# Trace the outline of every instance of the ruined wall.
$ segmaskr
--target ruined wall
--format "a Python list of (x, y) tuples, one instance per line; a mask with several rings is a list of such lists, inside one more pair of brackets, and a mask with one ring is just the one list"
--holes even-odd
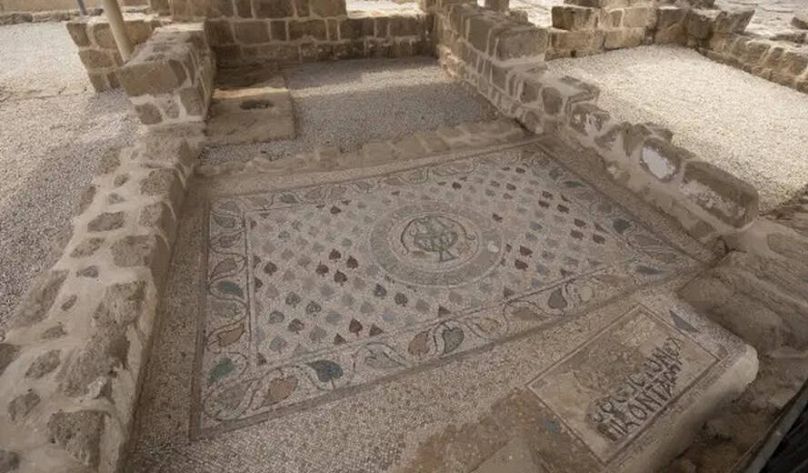
[(513, 20), (506, 15), (481, 8), (472, 3), (440, 6), (436, 19), (437, 52), (441, 63), (450, 74), (484, 97), (506, 115), (517, 119), (532, 132), (555, 134), (574, 146), (585, 148), (597, 157), (606, 174), (679, 222), (693, 237), (705, 242), (713, 242), (716, 238), (735, 234), (749, 226), (758, 214), (758, 195), (753, 187), (671, 143), (672, 133), (655, 125), (620, 122), (596, 105), (599, 91), (596, 87), (568, 76), (560, 77), (547, 72), (543, 64), (548, 45), (546, 31)]
[(204, 122), (213, 92), (213, 83), (215, 72), (215, 60), (208, 45), (201, 23), (179, 23), (158, 28), (152, 36), (118, 72), (118, 76), (141, 122), (149, 126), (163, 126), (196, 121)]
[(425, 14), (417, 12), (381, 16), (371, 14), (347, 13), (345, 0), (172, 0), (172, 13), (174, 18), (181, 21), (205, 19), (209, 42), (223, 65), (276, 61), (283, 64), (334, 59), (369, 57), (402, 57), (428, 53), (428, 22)]
[[(119, 53), (108, 22), (105, 16), (86, 17), (73, 20), (67, 23), (67, 29), (73, 41), (79, 49), (79, 56), (86, 69), (91, 83), (97, 92), (118, 88), (119, 84), (117, 73), (123, 62)], [(124, 18), (129, 38), (136, 45), (145, 42), (156, 28), (160, 26), (160, 22), (154, 15), (132, 14), (127, 14)]]
[(793, 46), (788, 43), (755, 38), (742, 35), (755, 10), (726, 11), (690, 9), (683, 23), (687, 37), (686, 44), (695, 48), (710, 59), (727, 64), (771, 81), (808, 93), (808, 50)]
[(203, 137), (199, 129), (175, 130), (170, 133), (148, 133), (139, 137), (135, 147), (110, 151), (100, 162), (98, 174), (83, 195), (77, 216), (73, 220), (73, 233), (59, 260), (32, 285), (11, 321), (8, 332), (0, 341), (0, 431), (0, 466), (17, 473), (115, 472), (132, 424), (135, 403), (155, 321), (156, 310), (176, 231), (176, 222), (184, 197), (186, 183), (199, 153)]
[[(63, 10), (74, 10), (78, 8), (76, 0), (0, 0), (0, 12), (13, 12), (11, 11), (26, 12), (54, 11)], [(119, 0), (120, 6), (138, 6), (147, 4), (148, 0)], [(101, 0), (84, 0), (87, 8), (101, 7)]]

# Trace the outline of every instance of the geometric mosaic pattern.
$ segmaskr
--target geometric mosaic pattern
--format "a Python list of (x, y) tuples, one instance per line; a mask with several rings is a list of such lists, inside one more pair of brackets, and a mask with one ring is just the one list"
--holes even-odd
[(576, 312), (645, 283), (661, 279), (693, 263), (689, 258), (641, 225), (620, 208), (537, 149), (529, 146), (427, 167), (356, 180), (260, 194), (219, 197), (210, 203), (207, 226), (206, 272), (202, 286), (204, 301), (195, 375), (192, 435), (196, 437), (240, 426), (349, 394), (355, 388), (382, 381), (425, 365), (570, 319)]

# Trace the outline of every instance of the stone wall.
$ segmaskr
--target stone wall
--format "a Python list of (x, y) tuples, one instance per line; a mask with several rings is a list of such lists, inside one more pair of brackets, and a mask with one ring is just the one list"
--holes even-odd
[(157, 29), (153, 35), (119, 71), (118, 76), (141, 122), (148, 126), (165, 126), (188, 122), (204, 122), (213, 92), (213, 83), (215, 72), (215, 61), (206, 40), (202, 23), (171, 24)]
[(516, 118), (530, 131), (556, 134), (572, 145), (589, 150), (598, 159), (606, 174), (676, 220), (694, 237), (705, 242), (735, 234), (749, 226), (758, 213), (758, 195), (753, 187), (671, 143), (672, 132), (650, 124), (634, 124), (618, 121), (595, 104), (599, 93), (596, 87), (568, 76), (560, 77), (547, 72), (543, 62), (548, 46), (547, 31), (515, 21), (506, 15), (469, 4), (453, 4), (439, 9), (436, 18), (437, 50), (440, 62), (451, 75), (461, 80), (467, 87), (480, 94), (507, 116)]
[(177, 217), (184, 197), (186, 181), (199, 154), (202, 135), (198, 127), (170, 132), (149, 132), (139, 138), (136, 147), (110, 151), (100, 162), (98, 174), (83, 195), (77, 216), (73, 220), (73, 233), (58, 262), (32, 285), (19, 307), (5, 336), (0, 336), (0, 419), (0, 464), (7, 470), (22, 473), (115, 472), (130, 431), (136, 398), (154, 326), (156, 308), (175, 236)]
[[(79, 50), (79, 55), (87, 71), (90, 81), (97, 92), (118, 88), (119, 84), (117, 73), (123, 62), (119, 53), (108, 22), (105, 16), (85, 17), (74, 20), (67, 23), (68, 32)], [(128, 35), (134, 45), (142, 44), (151, 36), (154, 29), (160, 26), (159, 20), (154, 15), (134, 14), (127, 14), (124, 18)]]
[(753, 10), (726, 11), (693, 9), (688, 12), (684, 25), (687, 36), (686, 44), (695, 48), (710, 59), (727, 64), (771, 81), (808, 93), (808, 50), (784, 42), (753, 38), (742, 34), (752, 17)]
[(428, 22), (425, 14), (418, 12), (383, 15), (364, 13), (347, 13), (345, 0), (173, 0), (172, 13), (175, 19), (182, 21), (205, 19), (209, 42), (223, 66), (270, 61), (289, 63), (363, 57), (401, 57), (428, 53)]

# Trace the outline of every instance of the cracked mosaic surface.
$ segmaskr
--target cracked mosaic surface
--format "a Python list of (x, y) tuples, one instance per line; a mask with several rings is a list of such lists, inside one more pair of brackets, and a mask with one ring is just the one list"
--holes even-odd
[(694, 263), (691, 259), (645, 228), (622, 209), (531, 145), (437, 165), (361, 179), (261, 194), (221, 196), (210, 201), (207, 228), (207, 269), (201, 287), (204, 311), (198, 342), (191, 432), (196, 436), (238, 427), (347, 395), (359, 388), (563, 322), (593, 306), (646, 283), (661, 280)]

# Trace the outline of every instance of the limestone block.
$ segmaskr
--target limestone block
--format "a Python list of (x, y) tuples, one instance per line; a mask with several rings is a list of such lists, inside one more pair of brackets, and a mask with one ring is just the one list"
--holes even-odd
[(538, 57), (544, 54), (548, 46), (548, 34), (546, 29), (542, 29), (532, 26), (525, 26), (520, 25), (509, 28), (494, 31), (492, 37), (496, 37), (495, 57), (499, 60), (505, 60), (528, 57)]
[(257, 18), (285, 18), (294, 16), (293, 0), (253, 0), (254, 11)]
[[(423, 33), (422, 29), (423, 17), (408, 15), (395, 15), (389, 18), (389, 35), (394, 37), (405, 36), (419, 36)], [(372, 30), (367, 33), (368, 36), (373, 34)], [(378, 19), (374, 19), (377, 23), (382, 19)]]
[(496, 11), (504, 12), (509, 10), (509, 0), (485, 0), (485, 8), (490, 9)]
[(310, 11), (313, 15), (321, 17), (331, 17), (345, 15), (347, 14), (346, 5), (346, 0), (309, 0)]
[(656, 22), (655, 10), (656, 9), (644, 6), (628, 8), (623, 10), (623, 15), (622, 26), (629, 28), (650, 27), (654, 27)]
[(170, 93), (179, 88), (185, 83), (188, 76), (182, 64), (176, 60), (152, 61), (143, 62), (131, 61), (119, 71), (119, 78), (128, 95), (134, 97), (147, 94), (154, 95)]
[(719, 13), (718, 11), (710, 10), (693, 9), (688, 12), (686, 20), (686, 30), (688, 35), (696, 39), (701, 40), (708, 39), (712, 32), (713, 24)]
[(205, 30), (208, 41), (211, 46), (217, 46), (230, 44), (234, 43), (234, 36), (230, 21), (226, 20), (209, 20), (205, 22)]
[(288, 25), (289, 29), (289, 37), (291, 41), (304, 39), (309, 40), (316, 40), (325, 41), (327, 38), (325, 21), (321, 20), (310, 20), (306, 21), (290, 21)]
[(86, 47), (91, 45), (89, 37), (87, 35), (87, 25), (86, 21), (74, 20), (65, 24), (71, 37), (75, 44), (79, 47)]
[(234, 28), (235, 37), (240, 43), (249, 44), (257, 44), (269, 42), (269, 23), (262, 21), (246, 21), (244, 22), (237, 22), (233, 24)]
[(724, 223), (737, 228), (741, 228), (752, 222), (758, 214), (758, 195), (756, 189), (747, 183), (709, 163), (698, 161), (691, 161), (686, 164), (680, 191), (690, 201)]
[(672, 43), (678, 43), (682, 44), (686, 42), (686, 36), (684, 22), (687, 16), (687, 10), (676, 7), (668, 6), (662, 6), (657, 11), (657, 22), (656, 31), (654, 37), (654, 42), (659, 44)]
[(640, 46), (643, 42), (645, 37), (645, 27), (636, 27), (634, 28), (623, 28), (605, 31), (604, 36), (604, 42), (603, 47), (606, 49), (613, 49), (628, 48)]
[(489, 38), (492, 30), (497, 24), (496, 20), (492, 17), (480, 15), (469, 18), (468, 23), (468, 32), (467, 37), (470, 44), (479, 51), (485, 53), (488, 51)]
[(808, 29), (808, 9), (796, 12), (794, 17), (792, 18), (791, 23), (793, 26), (799, 29)]
[(112, 54), (106, 51), (94, 49), (83, 49), (79, 51), (79, 55), (82, 62), (88, 70), (107, 68), (115, 66), (115, 60)]
[(605, 33), (601, 30), (587, 31), (569, 31), (554, 29), (550, 29), (550, 45), (553, 50), (560, 51), (585, 51), (598, 50), (602, 49), (604, 40)]
[(748, 9), (726, 10), (722, 10), (715, 19), (713, 26), (713, 31), (717, 33), (722, 33), (726, 34), (733, 33), (742, 33), (746, 28), (755, 13), (754, 9), (750, 8)]
[[(67, 271), (62, 270), (52, 271), (45, 271), (39, 276), (23, 298), (12, 320), (12, 327), (25, 327), (30, 326), (45, 319), (62, 287), (68, 275)], [(11, 350), (10, 348), (5, 348), (6, 355), (0, 348), (0, 375), (3, 369), (3, 358), (8, 357)]]
[(57, 412), (52, 415), (47, 425), (52, 443), (61, 447), (77, 460), (83, 464), (92, 468), (97, 468), (101, 459), (101, 443), (105, 428), (105, 420), (106, 414), (102, 411), (83, 410), (71, 412)]
[(552, 22), (553, 27), (570, 31), (589, 30), (594, 29), (598, 27), (600, 13), (599, 9), (567, 5), (555, 6), (551, 8)]
[(653, 137), (646, 140), (640, 149), (639, 158), (639, 163), (641, 167), (649, 175), (655, 179), (664, 182), (670, 182), (678, 175), (685, 162), (695, 159), (693, 155), (685, 149), (675, 146), (668, 141)]

